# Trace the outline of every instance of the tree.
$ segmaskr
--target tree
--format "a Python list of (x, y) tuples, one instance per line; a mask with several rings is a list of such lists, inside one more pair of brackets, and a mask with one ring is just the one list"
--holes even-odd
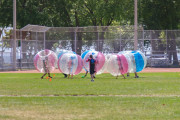
[[(108, 26), (112, 25), (113, 21), (121, 19), (122, 17), (120, 13), (126, 12), (124, 10), (123, 12), (122, 4), (125, 2), (122, 0), (77, 0), (76, 3), (73, 4), (73, 11), (72, 16), (74, 16), (73, 20), (72, 18), (73, 23), (76, 26)], [(104, 43), (104, 37), (105, 33), (108, 29), (108, 27), (102, 27), (101, 31), (99, 34), (97, 31), (97, 27), (94, 27), (94, 37), (97, 39), (95, 40), (99, 39), (100, 42), (97, 41), (97, 48), (100, 52), (101, 51)], [(82, 33), (78, 33), (78, 42), (80, 43), (78, 47), (79, 52), (81, 52), (82, 44)], [(92, 42), (89, 43), (92, 44)]]
[(140, 12), (143, 15), (139, 17), (141, 18), (140, 24), (141, 22), (144, 26), (145, 24), (145, 29), (156, 30), (169, 29), (167, 30), (178, 29), (178, 24), (180, 24), (180, 19), (179, 14), (180, 10), (178, 6), (179, 2), (179, 0), (145, 0), (141, 0), (141, 6), (142, 8)]
[[(140, 12), (142, 16), (140, 17), (141, 19), (140, 23), (142, 23), (145, 27), (145, 29), (157, 30), (170, 29), (168, 30), (178, 29), (180, 22), (180, 15), (179, 17), (180, 10), (178, 6), (180, 2), (178, 1), (180, 0), (148, 0), (150, 1), (145, 0), (141, 0), (141, 4), (140, 2), (142, 8)], [(175, 33), (171, 32), (168, 32), (167, 35), (167, 51), (171, 51), (173, 52), (168, 52), (169, 58), (170, 60), (171, 58), (172, 55), (174, 61), (173, 62), (174, 65), (178, 65), (177, 53), (176, 48)], [(152, 36), (153, 37), (157, 39), (158, 37), (159, 39), (157, 42), (152, 41), (152, 50), (155, 51), (165, 51), (165, 47), (162, 46), (163, 40), (159, 38), (163, 31), (159, 32), (155, 32), (155, 30)], [(158, 47), (155, 46), (158, 45)], [(160, 53), (161, 55), (161, 52)]]
[[(17, 28), (21, 28), (29, 24), (35, 24), (52, 27), (73, 27), (96, 26), (100, 26), (123, 25), (134, 25), (134, 0), (50, 0), (52, 1), (44, 0), (17, 0)], [(145, 29), (152, 29), (156, 30), (165, 29), (177, 29), (180, 25), (180, 20), (179, 22), (180, 15), (179, 0), (139, 0), (139, 24), (145, 25)], [(104, 43), (105, 36), (107, 36), (108, 27), (102, 27), (101, 32), (97, 33), (98, 27), (94, 27), (93, 33), (91, 30), (91, 33), (80, 28), (76, 29), (72, 28), (71, 32), (67, 38), (71, 40), (72, 50), (75, 50), (74, 45), (74, 41), (75, 37), (78, 43), (77, 48), (77, 53), (81, 53), (82, 45), (85, 40), (99, 39), (100, 43), (96, 42), (97, 46), (95, 48), (101, 51)], [(13, 3), (12, 0), (0, 0), (0, 16), (4, 16), (0, 20), (0, 26), (7, 26), (12, 25), (12, 15), (13, 17), (12, 8)], [(51, 42), (48, 46), (49, 49), (51, 49), (55, 43)], [(168, 43), (172, 43), (174, 40), (174, 38), (168, 38)], [(61, 35), (55, 31), (52, 35), (57, 36)], [(160, 37), (160, 34), (156, 33), (153, 33), (155, 37)], [(164, 47), (159, 47), (159, 50), (164, 50)], [(176, 47), (168, 47), (169, 51), (170, 50)], [(92, 44), (93, 42), (91, 41), (86, 44)]]

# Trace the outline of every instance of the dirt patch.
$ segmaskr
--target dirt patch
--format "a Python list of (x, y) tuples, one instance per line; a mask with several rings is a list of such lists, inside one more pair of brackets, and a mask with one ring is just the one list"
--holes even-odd
[(142, 73), (153, 72), (180, 72), (180, 68), (147, 68), (143, 69), (143, 71), (141, 71)]

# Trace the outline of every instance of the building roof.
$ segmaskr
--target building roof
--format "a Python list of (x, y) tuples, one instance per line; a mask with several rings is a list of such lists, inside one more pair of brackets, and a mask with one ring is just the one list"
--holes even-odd
[(51, 28), (49, 27), (44, 26), (34, 25), (29, 24), (19, 30), (24, 31), (40, 32), (45, 32), (49, 30)]

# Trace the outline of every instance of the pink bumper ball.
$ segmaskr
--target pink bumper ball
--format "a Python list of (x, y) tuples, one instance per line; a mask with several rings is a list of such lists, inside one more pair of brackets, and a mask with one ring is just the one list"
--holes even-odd
[(55, 67), (57, 63), (57, 56), (53, 51), (46, 49), (44, 50), (43, 50), (37, 53), (34, 58), (34, 65), (37, 70), (42, 73), (44, 73), (49, 72), (49, 73), (55, 70)]
[(102, 73), (107, 72), (107, 67), (109, 59), (110, 58), (112, 54), (104, 54), (105, 58), (105, 62), (101, 70), (97, 72), (97, 74), (101, 74)]
[(67, 74), (75, 75), (80, 73), (83, 67), (83, 63), (81, 57), (79, 55), (72, 53), (65, 53), (61, 55), (58, 60), (58, 67), (60, 72)]
[(128, 62), (128, 73), (134, 73), (136, 71), (136, 67), (134, 57), (134, 56), (131, 52), (133, 51), (122, 51), (117, 54), (123, 55), (122, 54), (126, 57), (126, 58)]
[(139, 72), (143, 70), (146, 66), (147, 62), (145, 55), (140, 51), (121, 51), (123, 52), (119, 52), (119, 54), (123, 54), (128, 59), (129, 67), (128, 73), (129, 72), (130, 73), (135, 72)]
[(95, 65), (95, 69), (96, 73), (100, 74), (101, 73), (101, 69), (102, 69), (105, 63), (105, 56), (100, 52), (92, 50), (93, 51), (89, 50), (83, 58), (83, 65), (85, 69), (89, 71), (90, 68), (89, 63), (88, 61), (87, 63), (87, 59), (89, 59), (89, 56), (91, 55), (94, 57), (92, 58), (96, 60)]
[(128, 72), (128, 62), (125, 56), (121, 54), (122, 55), (118, 54), (117, 55), (115, 54), (113, 55), (111, 55), (111, 57), (109, 59), (107, 67), (107, 71), (113, 75), (114, 76), (116, 76), (124, 74)]

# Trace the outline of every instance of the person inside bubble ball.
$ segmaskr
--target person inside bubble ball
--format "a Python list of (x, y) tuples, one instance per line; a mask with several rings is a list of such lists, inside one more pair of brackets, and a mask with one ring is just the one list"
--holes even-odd
[(50, 75), (50, 72), (48, 66), (48, 57), (45, 57), (44, 61), (43, 59), (43, 67), (44, 73), (42, 77), (40, 78), (43, 79), (43, 78), (47, 73), (48, 75), (49, 76), (47, 77), (52, 78)]
[(89, 62), (90, 69), (91, 81), (94, 82), (95, 75), (94, 74), (96, 73), (95, 69), (95, 65), (96, 61), (95, 58), (94, 60), (92, 55), (90, 55), (88, 59), (87, 58), (86, 62)]
[(87, 76), (88, 72), (89, 71), (85, 68), (83, 69), (86, 71), (85, 75), (84, 75), (80, 77), (85, 78)]
[(68, 79), (71, 75), (71, 80), (73, 77), (73, 73), (72, 75), (73, 69), (73, 61), (74, 57), (71, 57), (71, 58), (68, 63), (68, 71), (69, 69)]
[[(120, 57), (117, 58), (117, 59), (119, 62), (118, 63), (120, 73), (123, 69), (122, 62)], [(121, 75), (122, 75), (124, 79), (126, 79), (124, 75), (124, 74), (121, 73)], [(117, 80), (118, 76), (118, 74), (116, 77)]]
[[(135, 78), (139, 78), (139, 75), (138, 77), (137, 72), (134, 72), (135, 76)], [(131, 76), (129, 75), (131, 74), (127, 73), (127, 77)]]
[(67, 74), (63, 73), (62, 73), (64, 76), (64, 78), (67, 78)]
[[(136, 64), (135, 60), (133, 56), (131, 56), (133, 61), (133, 64), (136, 65)], [(134, 72), (135, 76), (135, 78), (139, 78), (139, 75), (138, 77), (137, 72), (135, 72)], [(128, 78), (130, 75), (128, 71), (127, 76)], [(136, 67), (132, 69), (134, 69), (134, 71), (137, 69), (136, 68)]]

